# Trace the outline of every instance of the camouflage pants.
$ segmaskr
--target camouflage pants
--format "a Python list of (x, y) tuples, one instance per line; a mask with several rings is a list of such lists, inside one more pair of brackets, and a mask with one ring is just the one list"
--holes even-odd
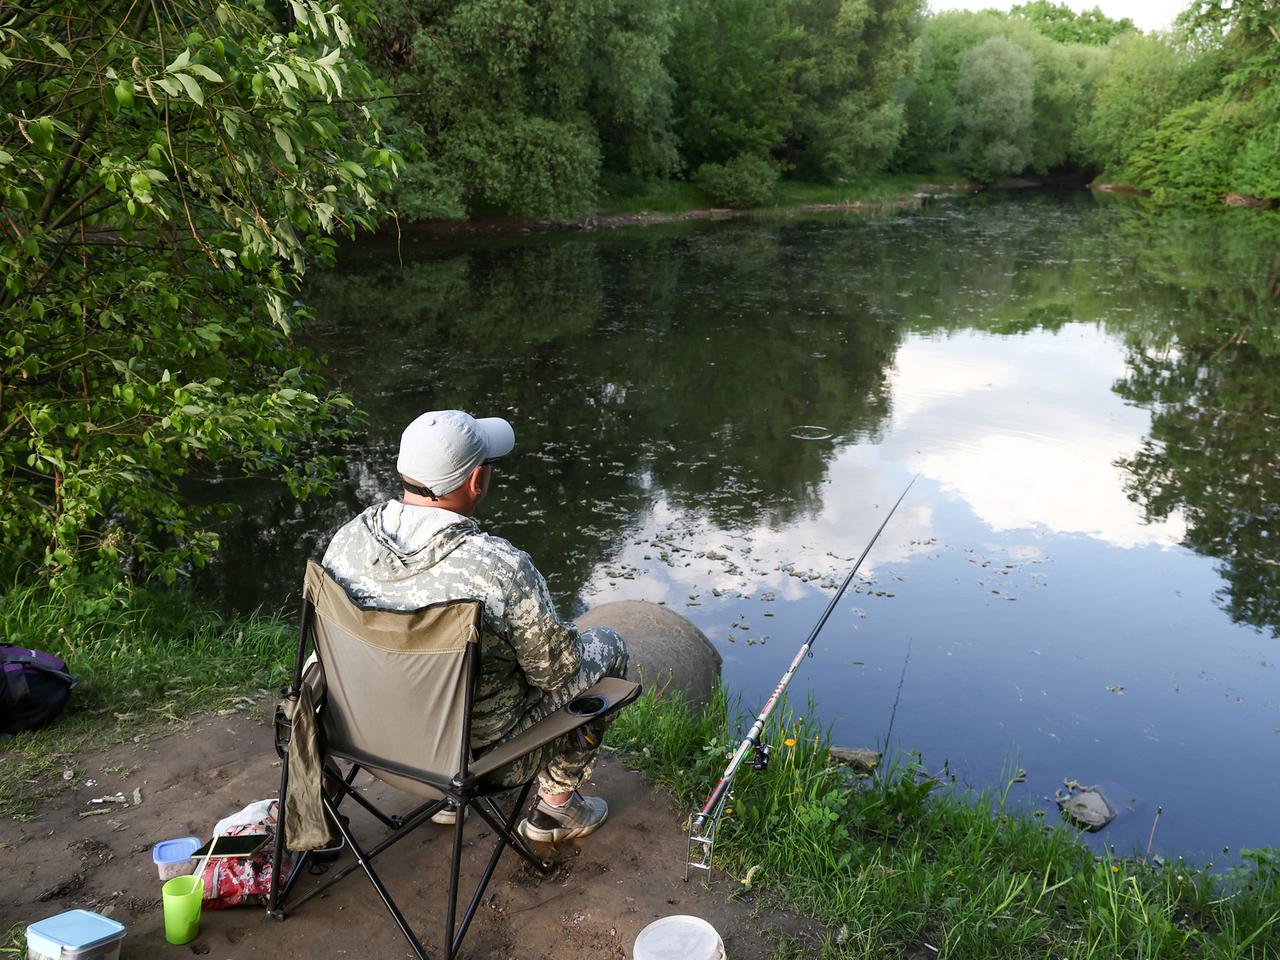
[[(597, 627), (581, 632), (581, 669), (572, 681), (553, 695), (546, 695), (526, 713), (516, 725), (495, 746), (515, 736), (552, 713), (604, 677), (624, 677), (628, 663), (628, 652), (624, 639), (615, 631), (606, 627)], [(541, 793), (554, 795), (574, 790), (590, 775), (597, 749), (585, 749), (575, 745), (572, 735), (551, 742), (502, 770), (500, 782), (514, 785), (528, 780), (536, 773)], [(597, 742), (613, 719), (611, 715), (586, 725), (584, 729), (594, 733)]]

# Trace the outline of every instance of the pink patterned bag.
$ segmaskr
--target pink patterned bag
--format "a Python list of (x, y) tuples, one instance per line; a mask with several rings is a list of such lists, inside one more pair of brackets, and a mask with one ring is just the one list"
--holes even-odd
[[(204, 906), (211, 909), (264, 903), (269, 893), (272, 874), (273, 843), (268, 842), (261, 850), (247, 857), (230, 857), (209, 859), (205, 864), (201, 875), (204, 882)], [(239, 814), (226, 819), (233, 821), (232, 825), (215, 829), (215, 836), (265, 835), (274, 838), (278, 817), (278, 801), (274, 800), (263, 810), (260, 804), (252, 805), (240, 814), (253, 811), (258, 818), (243, 823)], [(293, 860), (287, 851), (282, 859), (282, 869), (287, 876)]]

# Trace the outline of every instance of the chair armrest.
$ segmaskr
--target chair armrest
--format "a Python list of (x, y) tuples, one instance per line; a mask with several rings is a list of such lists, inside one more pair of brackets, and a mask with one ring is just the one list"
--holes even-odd
[[(608, 715), (636, 699), (642, 690), (639, 683), (617, 678), (606, 677), (575, 697), (564, 706), (511, 739), (502, 742), (478, 758), (468, 768), (468, 774), (478, 779), (488, 775), (595, 719)], [(586, 703), (596, 699), (599, 703)]]

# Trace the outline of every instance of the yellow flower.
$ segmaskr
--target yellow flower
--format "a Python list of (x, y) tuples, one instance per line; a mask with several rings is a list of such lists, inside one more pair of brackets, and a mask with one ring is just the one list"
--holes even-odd
[(1112, 874), (1119, 873), (1120, 868), (1116, 865), (1112, 865), (1111, 870)]
[(785, 746), (790, 748), (795, 746), (796, 742), (795, 738), (787, 738), (784, 742)]

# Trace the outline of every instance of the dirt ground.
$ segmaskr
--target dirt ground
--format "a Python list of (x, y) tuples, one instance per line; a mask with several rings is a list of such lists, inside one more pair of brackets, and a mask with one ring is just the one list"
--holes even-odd
[[(74, 787), (50, 804), (37, 820), (0, 822), (0, 931), (79, 907), (106, 913), (127, 926), (122, 959), (207, 955), (213, 960), (244, 958), (411, 957), (411, 952), (363, 874), (358, 871), (281, 922), (268, 921), (261, 906), (204, 912), (198, 938), (188, 946), (171, 946), (164, 942), (157, 876), (150, 849), (157, 840), (187, 835), (208, 836), (216, 821), (253, 801), (278, 795), (279, 768), (266, 723), (246, 713), (205, 719), (168, 736), (81, 757), (74, 769)], [(766, 907), (767, 892), (728, 899), (741, 885), (723, 874), (682, 882), (685, 849), (684, 812), (614, 756), (605, 756), (586, 790), (609, 799), (611, 818), (593, 837), (554, 852), (560, 865), (550, 878), (539, 878), (506, 851), (461, 950), (461, 957), (563, 960), (629, 958), (636, 934), (654, 918), (689, 913), (707, 919), (723, 936), (728, 957), (739, 960), (774, 956), (781, 936), (815, 950), (823, 932), (814, 922)], [(432, 956), (438, 957), (451, 830), (430, 824), (374, 862)], [(478, 877), (488, 845), (484, 823), (469, 827), (463, 876)], [(415, 805), (412, 798), (369, 779), (366, 795), (402, 812)], [(359, 840), (386, 835), (379, 823), (352, 804), (348, 811)], [(91, 804), (89, 800), (122, 792), (130, 804)]]

